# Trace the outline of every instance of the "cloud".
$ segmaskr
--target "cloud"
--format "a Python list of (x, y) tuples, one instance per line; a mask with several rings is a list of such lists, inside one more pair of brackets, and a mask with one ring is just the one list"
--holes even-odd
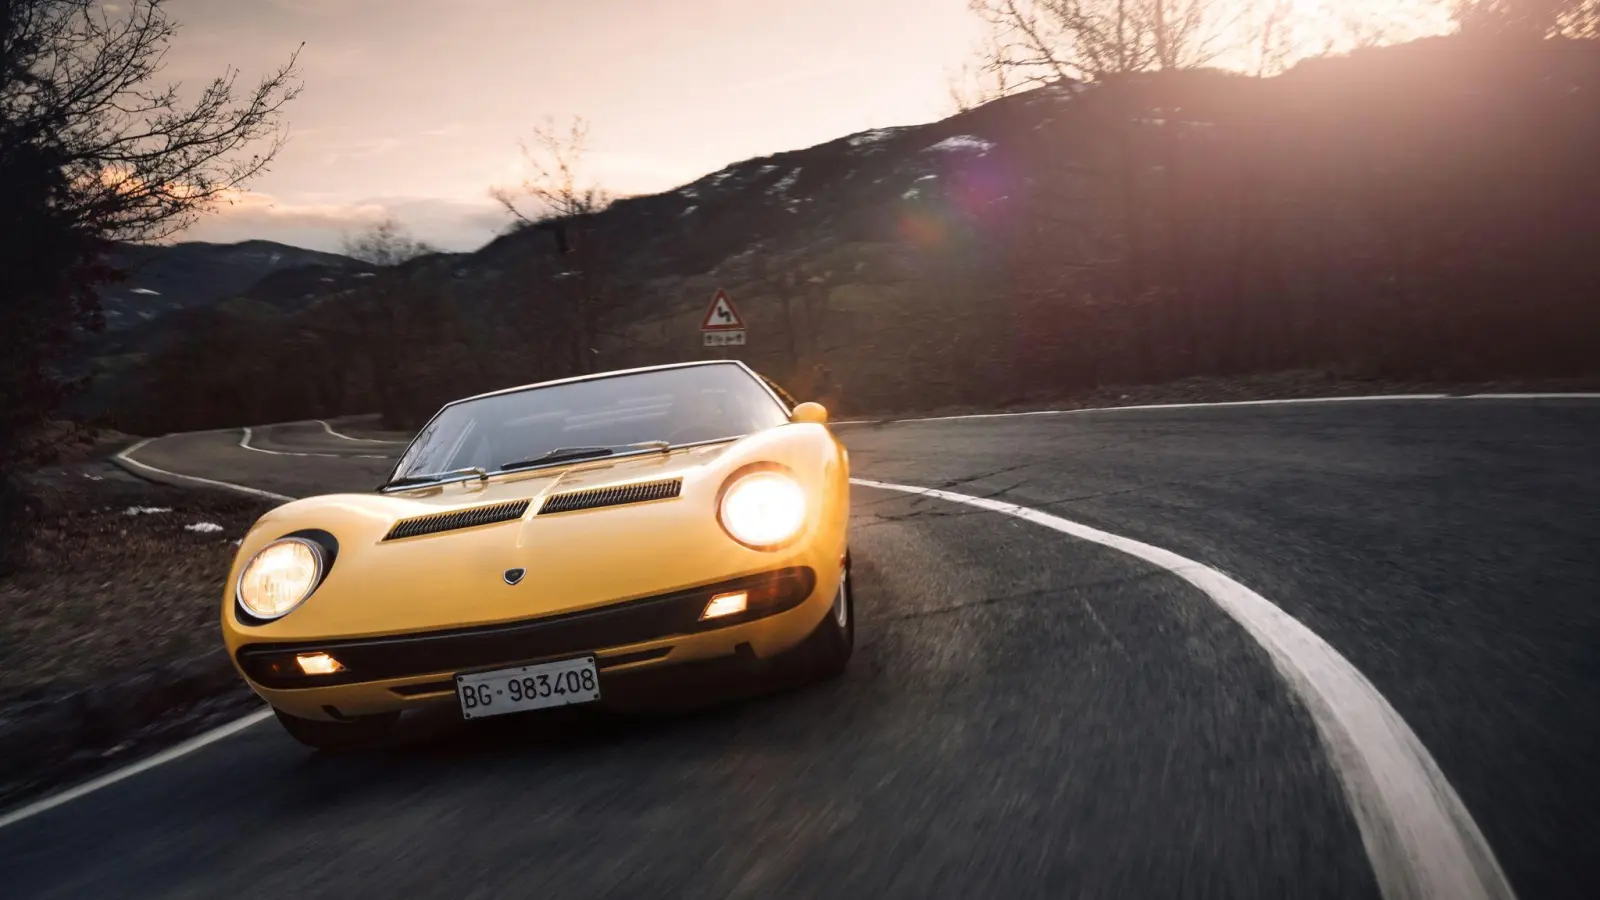
[(331, 165), (344, 159), (363, 159), (386, 155), (404, 146), (406, 142), (397, 138), (387, 137), (350, 142), (333, 146), (323, 158), (322, 165)]
[(345, 239), (391, 216), (400, 222), (417, 238), (445, 250), (470, 251), (484, 245), (503, 229), (509, 217), (491, 200), (471, 201), (432, 197), (378, 197), (352, 202), (337, 202), (324, 195), (305, 195), (290, 201), (259, 192), (240, 192), (179, 236), (178, 240), (200, 240), (223, 243), (255, 239), (272, 240), (296, 246), (339, 252)]

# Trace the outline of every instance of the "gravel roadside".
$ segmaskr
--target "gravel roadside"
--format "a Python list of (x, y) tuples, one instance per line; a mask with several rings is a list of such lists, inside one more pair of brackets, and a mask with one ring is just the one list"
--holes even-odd
[(272, 502), (222, 491), (184, 489), (142, 481), (101, 460), (57, 465), (31, 473), (26, 480), (42, 506), (28, 536), (27, 557), (22, 570), (0, 580), (0, 711), (0, 805), (7, 805), (193, 735), (260, 705), (233, 670), (218, 640), (217, 608), (236, 542)]

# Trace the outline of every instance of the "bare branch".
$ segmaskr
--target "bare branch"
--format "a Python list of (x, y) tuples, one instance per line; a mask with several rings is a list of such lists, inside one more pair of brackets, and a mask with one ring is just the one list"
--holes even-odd
[(56, 146), (72, 191), (63, 206), (80, 227), (108, 239), (149, 240), (179, 231), (266, 170), (284, 143), (281, 114), (299, 92), (296, 51), (286, 64), (248, 89), (238, 83), (239, 73), (231, 68), (201, 88), (191, 104), (183, 104), (181, 85), (148, 86), (160, 73), (177, 26), (167, 18), (163, 0), (127, 0), (118, 14), (91, 0), (8, 0), (0, 8), (5, 14), (4, 50), (0, 70), (0, 141)]

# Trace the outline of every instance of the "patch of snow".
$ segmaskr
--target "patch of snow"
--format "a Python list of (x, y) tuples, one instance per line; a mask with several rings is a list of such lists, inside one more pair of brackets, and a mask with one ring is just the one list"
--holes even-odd
[(172, 512), (172, 508), (157, 507), (132, 506), (124, 510), (124, 514), (131, 516), (156, 514)]
[(680, 213), (680, 218), (689, 216), (698, 209), (698, 205), (691, 205)]
[(690, 199), (697, 199), (699, 195), (698, 189), (691, 187), (683, 187), (676, 192), (683, 196)]
[(933, 180), (938, 180), (938, 174), (926, 174), (916, 179), (917, 183), (918, 182)]
[(201, 521), (184, 526), (185, 530), (198, 533), (214, 533), (224, 531), (223, 527), (215, 523)]
[(994, 143), (972, 135), (957, 135), (946, 139), (924, 149), (924, 152), (975, 152), (981, 155), (986, 154), (996, 146)]
[(119, 317), (123, 315), (123, 312), (119, 310), (107, 310), (105, 315), (112, 316), (117, 316)]
[(101, 476), (97, 476), (90, 473), (85, 472), (80, 474), (85, 478), (92, 481), (99, 481), (103, 480)]
[(795, 184), (802, 170), (800, 167), (796, 167), (784, 176), (769, 189), (769, 193), (784, 193)]
[(907, 200), (919, 198), (921, 194), (920, 189), (916, 187), (911, 187), (902, 194), (902, 199), (907, 199)]
[(236, 539), (231, 542), (232, 546), (236, 547), (242, 545), (242, 539)]
[(273, 264), (277, 264), (282, 258), (282, 253), (274, 252), (270, 257), (269, 263)]
[(142, 319), (149, 320), (153, 319), (156, 315), (154, 313), (147, 311), (139, 311), (138, 314)]
[(760, 167), (757, 173), (761, 175), (769, 174), (779, 168), (777, 165), (772, 164), (768, 164)]
[(149, 296), (160, 296), (159, 292), (153, 290), (142, 288), (131, 289), (131, 293)]
[(335, 279), (327, 277), (323, 277), (318, 280), (324, 283), (333, 283)]
[(879, 128), (860, 133), (852, 136), (847, 139), (849, 146), (858, 148), (883, 142), (905, 128)]
[(363, 279), (376, 277), (376, 273), (368, 272), (364, 272), (360, 273), (357, 273), (354, 277), (359, 279)]

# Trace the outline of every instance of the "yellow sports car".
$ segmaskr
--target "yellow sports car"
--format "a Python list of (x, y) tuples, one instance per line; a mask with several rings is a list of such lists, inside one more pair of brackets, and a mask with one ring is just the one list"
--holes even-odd
[(842, 673), (853, 648), (854, 623), (847, 543), (849, 477), (847, 452), (826, 427), (827, 411), (815, 403), (792, 404), (783, 392), (740, 362), (716, 361), (622, 371), (514, 388), (449, 403), (410, 441), (386, 483), (370, 493), (329, 495), (292, 501), (263, 515), (243, 540), (229, 576), (221, 615), (225, 644), (238, 669), (293, 737), (314, 748), (337, 749), (367, 745), (387, 735), (404, 710), (451, 703), (468, 719), (599, 700), (632, 685), (660, 686), (704, 663), (822, 678)]

